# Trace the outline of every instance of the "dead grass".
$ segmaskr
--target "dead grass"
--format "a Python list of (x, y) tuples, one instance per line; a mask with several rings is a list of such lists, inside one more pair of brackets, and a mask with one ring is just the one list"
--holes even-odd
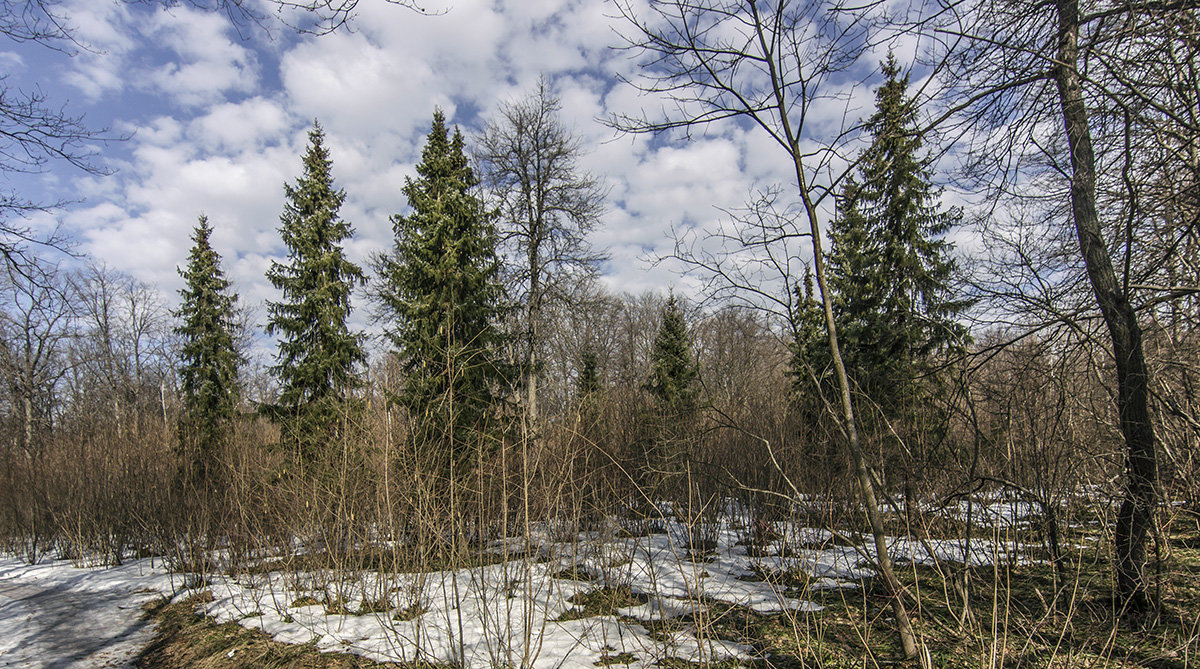
[(321, 653), (313, 644), (295, 645), (275, 641), (262, 631), (246, 629), (235, 623), (219, 624), (194, 612), (195, 605), (203, 601), (202, 595), (171, 604), (161, 601), (147, 607), (147, 616), (157, 624), (155, 639), (135, 660), (135, 666), (144, 669), (354, 669), (410, 667), (414, 669), (428, 669), (432, 665), (412, 665), (380, 664), (355, 655), (339, 653)]
[[(1009, 567), (980, 567), (969, 570), (971, 618), (960, 620), (962, 601), (944, 575), (931, 568), (908, 566), (898, 571), (908, 591), (918, 633), (930, 652), (933, 666), (949, 668), (1017, 667), (1190, 669), (1200, 654), (1200, 549), (1196, 548), (1198, 532), (1171, 534), (1169, 558), (1160, 566), (1152, 562), (1147, 571), (1158, 576), (1153, 586), (1161, 604), (1157, 618), (1122, 622), (1111, 597), (1111, 567), (1102, 550), (1070, 553), (1074, 560), (1058, 590), (1049, 564), (1039, 563)], [(756, 667), (823, 667), (918, 666), (904, 661), (889, 617), (887, 598), (868, 580), (863, 590), (817, 592), (808, 598), (825, 608), (813, 613), (763, 615), (739, 606), (712, 605), (708, 633), (715, 637), (746, 644), (765, 657)]]
[(618, 586), (614, 587), (602, 587), (575, 594), (567, 601), (577, 606), (561, 614), (558, 620), (565, 621), (605, 615), (615, 615), (619, 609), (645, 604), (648, 600), (646, 596), (632, 592), (628, 586)]

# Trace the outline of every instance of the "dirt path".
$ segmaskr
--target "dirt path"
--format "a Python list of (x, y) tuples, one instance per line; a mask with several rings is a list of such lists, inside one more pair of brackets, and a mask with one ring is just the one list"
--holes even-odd
[(95, 588), (93, 584), (48, 579), (34, 580), (0, 581), (0, 667), (54, 668), (129, 667), (133, 658), (150, 642), (154, 631), (151, 623), (143, 620), (142, 604), (156, 595), (118, 584), (108, 588)]

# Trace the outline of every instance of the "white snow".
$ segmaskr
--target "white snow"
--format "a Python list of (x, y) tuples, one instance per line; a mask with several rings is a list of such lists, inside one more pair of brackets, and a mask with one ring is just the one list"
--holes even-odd
[(174, 591), (171, 583), (182, 580), (166, 574), (159, 561), (141, 560), (106, 569), (76, 568), (66, 561), (56, 561), (33, 565), (8, 557), (0, 557), (0, 667), (57, 668), (126, 667), (154, 635), (151, 624), (143, 620), (142, 604)]
[[(689, 659), (752, 658), (752, 648), (711, 637), (703, 622), (713, 601), (766, 613), (819, 611), (821, 607), (804, 598), (807, 592), (856, 586), (875, 572), (868, 566), (875, 550), (869, 541), (858, 547), (833, 545), (828, 531), (776, 524), (777, 535), (788, 539), (750, 551), (738, 541), (746, 532), (727, 523), (687, 527), (668, 520), (668, 532), (639, 537), (617, 537), (615, 532), (583, 534), (573, 542), (555, 542), (563, 533), (544, 528), (528, 540), (496, 541), (489, 553), (534, 556), (452, 571), (381, 575), (373, 572), (342, 574), (337, 581), (323, 582), (318, 574), (278, 572), (212, 579), (206, 587), (213, 599), (199, 608), (218, 622), (235, 621), (289, 643), (314, 642), (322, 650), (356, 653), (376, 660), (449, 662), (468, 667), (527, 664), (536, 667), (589, 666), (606, 657), (638, 658), (626, 666), (647, 667), (666, 657)], [(182, 579), (165, 574), (160, 564), (144, 560), (109, 569), (78, 569), (62, 561), (29, 566), (9, 558), (0, 560), (0, 666), (40, 666), (24, 661), (49, 643), (44, 623), (29, 624), (35, 617), (20, 588), (69, 590), (80, 624), (115, 633), (117, 654), (125, 658), (148, 640), (146, 625), (137, 623), (142, 603), (157, 596), (184, 597), (178, 586)], [(890, 550), (898, 561), (964, 560), (964, 550), (958, 542), (890, 538)], [(602, 588), (627, 590), (641, 603), (623, 606), (612, 614), (583, 617), (576, 596)], [(1009, 558), (1003, 546), (978, 538), (965, 558), (973, 565)], [(688, 537), (705, 536), (708, 550), (697, 556), (688, 552)], [(369, 613), (363, 603), (385, 599), (389, 610)], [(343, 602), (341, 608), (323, 605), (331, 599)]]

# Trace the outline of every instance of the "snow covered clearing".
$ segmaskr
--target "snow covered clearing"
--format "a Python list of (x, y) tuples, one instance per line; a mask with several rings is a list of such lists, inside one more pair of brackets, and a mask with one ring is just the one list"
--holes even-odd
[[(142, 560), (107, 569), (76, 568), (64, 560), (29, 566), (9, 558), (0, 562), (0, 666), (40, 666), (31, 660), (60, 650), (82, 666), (121, 666), (149, 637), (148, 625), (140, 620), (142, 603), (159, 596), (181, 598), (206, 589), (212, 597), (197, 609), (220, 622), (235, 621), (289, 643), (314, 642), (320, 650), (356, 653), (375, 660), (445, 662), (470, 667), (528, 664), (537, 667), (587, 666), (617, 658), (633, 667), (647, 667), (668, 657), (692, 661), (753, 658), (753, 647), (714, 638), (708, 625), (717, 604), (738, 606), (767, 614), (808, 615), (822, 608), (805, 597), (816, 589), (857, 588), (861, 579), (872, 577), (870, 542), (857, 546), (832, 545), (828, 531), (774, 524), (770, 533), (785, 539), (760, 546), (744, 545), (745, 532), (726, 525), (683, 524), (668, 520), (665, 532), (635, 537), (586, 532), (568, 543), (551, 540), (562, 532), (536, 531), (531, 539), (493, 542), (497, 562), (463, 569), (401, 574), (274, 571), (230, 577), (189, 578), (194, 588), (183, 590), (181, 576), (167, 574), (161, 561)], [(896, 538), (891, 541), (895, 559), (925, 564), (934, 558), (962, 562), (965, 553), (958, 542)], [(973, 565), (1013, 559), (1004, 545), (976, 539), (967, 558)], [(70, 592), (70, 596), (50, 611), (39, 611), (45, 592)], [(66, 631), (82, 638), (67, 643)]]

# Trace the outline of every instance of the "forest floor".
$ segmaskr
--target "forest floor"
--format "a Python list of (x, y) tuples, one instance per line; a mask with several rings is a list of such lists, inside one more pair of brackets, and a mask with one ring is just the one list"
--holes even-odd
[[(450, 666), (644, 667), (657, 666), (849, 667), (902, 665), (886, 598), (866, 566), (869, 544), (849, 545), (862, 537), (780, 526), (771, 542), (747, 542), (747, 533), (727, 524), (686, 526), (668, 521), (637, 534), (581, 535), (570, 541), (553, 541), (549, 535), (492, 544), (491, 558), (463, 569), (404, 573), (332, 572), (309, 560), (271, 562), (233, 576), (184, 577), (167, 573), (160, 561), (140, 560), (108, 569), (82, 569), (61, 561), (31, 565), (0, 559), (0, 666), (55, 667), (373, 667), (386, 660), (411, 667)], [(1119, 624), (1110, 593), (1110, 569), (1100, 537), (1082, 526), (1068, 529), (1058, 576), (1035, 542), (1031, 527), (977, 537), (967, 551), (958, 541), (898, 537), (891, 540), (920, 636), (934, 667), (1140, 667), (1188, 669), (1200, 663), (1200, 527), (1168, 527), (1150, 568), (1159, 612)]]

